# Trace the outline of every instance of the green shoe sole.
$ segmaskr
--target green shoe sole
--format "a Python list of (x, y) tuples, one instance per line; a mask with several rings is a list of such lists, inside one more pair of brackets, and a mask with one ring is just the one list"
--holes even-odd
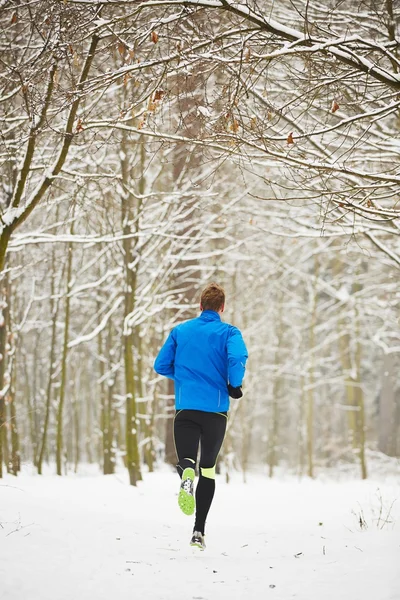
[(194, 469), (190, 468), (186, 468), (183, 472), (181, 486), (178, 497), (178, 503), (181, 510), (184, 514), (188, 515), (192, 515), (195, 510), (194, 483), (195, 473)]
[(190, 546), (198, 548), (202, 551), (204, 551), (206, 547), (204, 535), (199, 532), (195, 531), (194, 531), (190, 542)]
[(198, 543), (191, 543), (190, 546), (193, 547), (199, 548), (202, 552), (203, 550), (204, 552), (205, 548), (202, 544)]

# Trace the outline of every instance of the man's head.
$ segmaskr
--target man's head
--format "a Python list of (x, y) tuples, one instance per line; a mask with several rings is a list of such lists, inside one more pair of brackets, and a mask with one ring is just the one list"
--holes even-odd
[(200, 310), (212, 310), (216, 312), (222, 313), (224, 309), (225, 301), (225, 294), (224, 290), (221, 286), (216, 283), (212, 282), (207, 285), (203, 290), (201, 295), (200, 304)]

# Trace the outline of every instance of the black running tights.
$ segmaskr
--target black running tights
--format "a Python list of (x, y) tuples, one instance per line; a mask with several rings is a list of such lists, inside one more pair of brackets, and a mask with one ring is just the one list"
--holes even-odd
[(200, 448), (199, 479), (196, 490), (196, 516), (194, 531), (198, 531), (204, 534), (206, 520), (213, 498), (215, 490), (215, 467), (218, 455), (225, 435), (227, 420), (227, 413), (213, 413), (195, 410), (184, 410), (176, 412), (174, 423), (174, 434), (176, 450), (178, 459), (177, 470), (181, 478), (184, 469), (188, 467), (194, 467), (197, 459), (199, 444)]

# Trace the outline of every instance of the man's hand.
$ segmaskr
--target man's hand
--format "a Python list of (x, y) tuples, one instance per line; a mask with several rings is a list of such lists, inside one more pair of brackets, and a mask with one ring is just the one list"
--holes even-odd
[(242, 397), (243, 396), (242, 387), (240, 386), (236, 387), (230, 386), (232, 385), (228, 383), (228, 392), (230, 397), (236, 399), (238, 399)]

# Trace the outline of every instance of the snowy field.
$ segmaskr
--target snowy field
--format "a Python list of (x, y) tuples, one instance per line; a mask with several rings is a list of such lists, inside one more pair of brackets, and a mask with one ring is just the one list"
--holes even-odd
[(250, 600), (400, 600), (400, 478), (365, 481), (299, 480), (287, 477), (271, 481), (260, 475), (251, 477), (245, 486), (238, 475), (228, 486), (220, 476), (206, 534), (207, 548), (205, 553), (188, 545), (193, 519), (182, 515), (177, 506), (178, 478), (173, 472), (165, 471), (147, 476), (137, 489), (129, 487), (124, 471), (114, 476), (76, 475), (60, 478), (49, 475), (38, 477), (26, 472), (17, 478), (6, 476), (0, 483), (0, 600), (193, 600), (241, 599)]

